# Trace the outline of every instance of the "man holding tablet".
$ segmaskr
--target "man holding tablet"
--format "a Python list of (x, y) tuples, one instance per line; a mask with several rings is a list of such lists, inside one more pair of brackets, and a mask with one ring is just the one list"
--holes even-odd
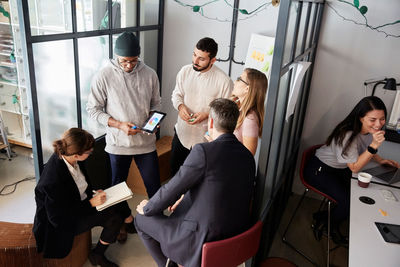
[[(159, 90), (159, 82), (156, 72), (139, 59), (140, 51), (139, 40), (132, 32), (124, 32), (116, 39), (115, 48), (116, 59), (111, 59), (108, 65), (101, 70), (92, 82), (91, 89), (86, 108), (90, 117), (106, 127), (106, 144), (105, 151), (109, 154), (112, 174), (112, 186), (128, 179), (127, 178), (133, 157), (142, 177), (149, 197), (155, 194), (160, 186), (160, 180), (158, 160), (155, 143), (156, 139), (155, 134), (147, 134), (141, 129), (150, 116), (152, 111), (161, 109), (161, 100)], [(118, 240), (123, 243), (126, 239), (126, 232), (135, 232), (132, 215), (125, 219), (125, 229), (122, 230)]]

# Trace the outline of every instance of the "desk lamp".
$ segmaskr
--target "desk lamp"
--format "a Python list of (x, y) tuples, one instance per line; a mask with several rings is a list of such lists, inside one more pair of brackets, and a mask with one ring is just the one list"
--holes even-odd
[(400, 85), (400, 83), (397, 83), (396, 85), (396, 80), (393, 78), (385, 78), (381, 80), (366, 81), (364, 82), (365, 90), (365, 96), (366, 94), (366, 87), (368, 84), (375, 83), (375, 84), (372, 91), (371, 96), (373, 96), (375, 92), (376, 88), (379, 84), (384, 84), (383, 89), (389, 90), (396, 91), (396, 86), (399, 85)]

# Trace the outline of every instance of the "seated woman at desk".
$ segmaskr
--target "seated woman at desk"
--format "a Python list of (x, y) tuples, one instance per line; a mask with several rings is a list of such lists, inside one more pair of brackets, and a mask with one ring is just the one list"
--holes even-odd
[[(265, 74), (255, 69), (250, 68), (246, 68), (240, 76), (239, 76), (234, 84), (234, 88), (232, 92), (232, 100), (237, 103), (240, 109), (240, 113), (235, 131), (234, 133), (238, 140), (254, 155), (255, 155), (258, 143), (258, 139), (261, 135), (262, 131), (264, 116), (264, 103), (268, 85), (268, 81)], [(209, 141), (211, 141), (210, 135), (206, 134), (205, 138)]]
[[(386, 108), (383, 102), (380, 98), (373, 96), (369, 96), (364, 98), (357, 104), (346, 118), (336, 126), (322, 147), (316, 150), (316, 154), (310, 159), (305, 167), (304, 176), (308, 183), (336, 200), (337, 204), (332, 211), (332, 238), (337, 243), (346, 243), (339, 231), (339, 227), (340, 223), (348, 218), (350, 206), (350, 180), (352, 172), (357, 173), (372, 159), (381, 164), (386, 164), (399, 167), (399, 165), (396, 161), (381, 158), (377, 153), (378, 149), (385, 139), (384, 135), (385, 133), (382, 129), (385, 124), (387, 113)], [(321, 237), (322, 231), (327, 220), (327, 212), (322, 212), (314, 214), (314, 232), (317, 238)]]
[(68, 255), (72, 247), (74, 236), (87, 231), (96, 226), (104, 226), (98, 244), (89, 255), (89, 260), (93, 265), (110, 266), (118, 266), (105, 257), (104, 253), (108, 246), (115, 241), (126, 214), (121, 214), (118, 204), (99, 212), (95, 207), (105, 202), (106, 194), (102, 190), (94, 191), (87, 180), (87, 176), (82, 164), (93, 151), (94, 139), (92, 135), (84, 130), (77, 128), (71, 128), (64, 133), (62, 138), (53, 142), (54, 152), (45, 166), (35, 190), (35, 198), (37, 207), (34, 222), (33, 230), (36, 240), (38, 252), (44, 252), (44, 258), (63, 258)]

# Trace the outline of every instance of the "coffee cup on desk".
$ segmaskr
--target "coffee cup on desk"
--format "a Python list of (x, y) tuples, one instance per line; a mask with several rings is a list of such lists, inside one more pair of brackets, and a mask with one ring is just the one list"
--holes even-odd
[(372, 175), (365, 172), (359, 172), (358, 175), (358, 184), (360, 187), (367, 188), (369, 185), (372, 178)]

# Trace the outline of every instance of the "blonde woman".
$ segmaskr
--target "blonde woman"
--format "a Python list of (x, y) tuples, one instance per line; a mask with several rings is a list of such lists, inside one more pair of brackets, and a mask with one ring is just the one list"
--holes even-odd
[(243, 72), (237, 79), (234, 84), (234, 88), (232, 94), (232, 98), (238, 105), (240, 109), (240, 113), (237, 124), (236, 129), (234, 133), (238, 140), (243, 143), (250, 152), (255, 155), (258, 143), (258, 138), (261, 137), (264, 117), (264, 103), (268, 84), (268, 80), (264, 73), (252, 68), (246, 68)]
[[(261, 137), (264, 117), (264, 103), (268, 85), (268, 81), (265, 74), (255, 69), (250, 68), (246, 68), (243, 72), (237, 79), (234, 84), (234, 87), (231, 98), (239, 107), (240, 113), (234, 134), (237, 138), (254, 156), (256, 152), (258, 143), (258, 138)], [(205, 137), (208, 141), (212, 141), (211, 134), (207, 132)]]

